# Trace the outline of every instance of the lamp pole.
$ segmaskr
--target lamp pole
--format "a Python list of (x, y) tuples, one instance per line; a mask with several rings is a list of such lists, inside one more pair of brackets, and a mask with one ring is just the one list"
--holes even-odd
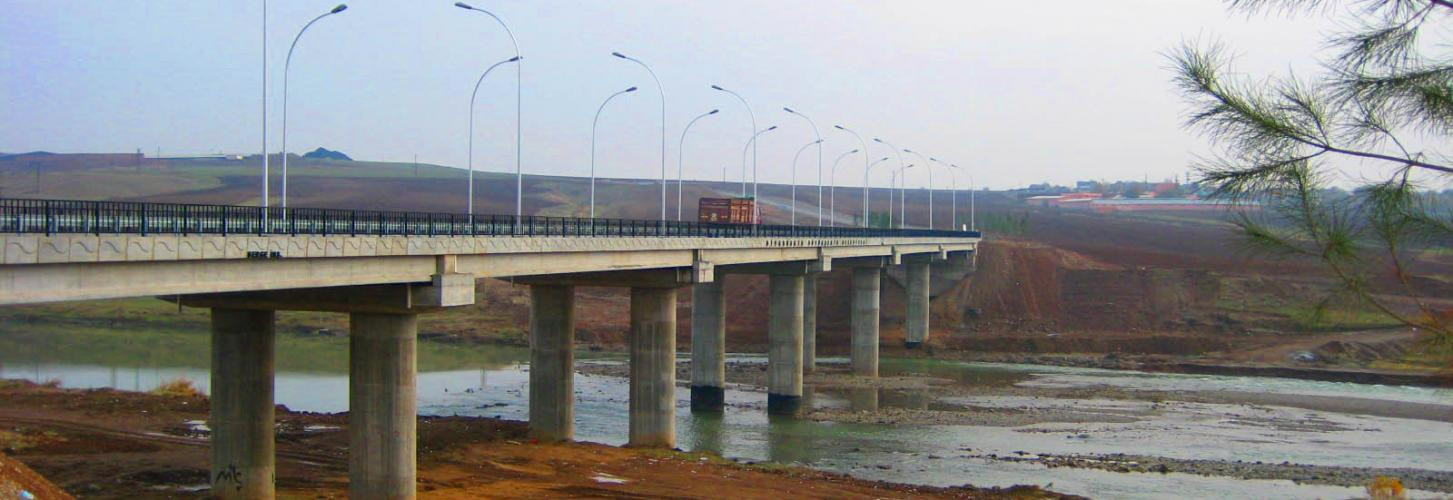
[(919, 153), (905, 148), (903, 151), (915, 155), (919, 157), (928, 174), (928, 188), (929, 192), (928, 201), (928, 229), (934, 229), (933, 220), (933, 193), (932, 170), (931, 165), (926, 157)]
[(749, 149), (755, 150), (755, 144), (757, 137), (770, 131), (774, 130), (778, 127), (774, 125), (756, 132), (744, 145), (742, 156), (742, 174), (743, 192), (742, 196), (745, 197), (746, 193), (747, 159), (747, 153)]
[(796, 226), (796, 189), (797, 185), (796, 178), (797, 162), (802, 152), (811, 146), (820, 144), (822, 140), (818, 139), (805, 145), (796, 152), (792, 163), (791, 186), (791, 225)]
[(830, 227), (835, 227), (835, 190), (836, 186), (835, 179), (835, 173), (838, 166), (842, 159), (858, 152), (858, 149), (854, 149), (840, 155), (834, 162), (829, 174), (830, 193), (829, 214), (828, 222)]
[[(971, 172), (966, 169), (961, 169), (969, 177), (970, 199), (971, 206), (970, 209), (970, 231), (976, 231), (975, 220), (975, 200), (976, 184)], [(957, 168), (961, 168), (955, 164), (951, 167)]]
[(684, 159), (684, 139), (687, 132), (698, 120), (718, 113), (720, 109), (712, 109), (710, 111), (697, 116), (690, 121), (687, 126), (683, 129), (678, 147), (678, 175), (677, 182), (678, 200), (677, 204), (678, 210), (677, 218), (678, 222), (682, 220), (683, 200), (683, 181)]
[(638, 59), (623, 54), (618, 51), (611, 54), (622, 59), (634, 62), (644, 68), (651, 75), (657, 86), (661, 104), (661, 126), (660, 155), (661, 188), (660, 193), (660, 220), (664, 226), (666, 219), (666, 156), (665, 152), (666, 142), (666, 103), (664, 89), (658, 77), (650, 67)]
[[(814, 132), (816, 141), (818, 154), (817, 185), (818, 190), (817, 203), (818, 220), (817, 225), (822, 227), (823, 217), (823, 205), (821, 202), (823, 186), (823, 171), (822, 152), (823, 154), (822, 138), (814, 122), (809, 117), (784, 106), (783, 110), (788, 113), (799, 116), (808, 121)], [(795, 162), (794, 164), (794, 176), (795, 174)]]
[(863, 227), (868, 227), (869, 206), (868, 203), (869, 191), (868, 172), (870, 168), (867, 148), (861, 136), (857, 133), (840, 125), (834, 125), (836, 129), (850, 133), (857, 139), (860, 144), (860, 148), (864, 153), (864, 163), (863, 202)]
[[(748, 142), (753, 145), (752, 150), (752, 160), (754, 176), (753, 195), (753, 210), (751, 222), (754, 226), (757, 224), (759, 202), (755, 199), (756, 195), (755, 175), (757, 160), (757, 149), (755, 145), (755, 139)], [(751, 127), (754, 132), (757, 128), (754, 114), (750, 106), (744, 98), (736, 92), (724, 88), (718, 85), (712, 84), (710, 88), (730, 94), (740, 101), (749, 114), (751, 121)], [(742, 181), (742, 191), (741, 196), (746, 198), (746, 184), (745, 165)], [(754, 139), (761, 132), (756, 132), (751, 139)], [(775, 129), (774, 126), (767, 130)]]
[(261, 188), (262, 222), (265, 228), (267, 224), (268, 210), (270, 205), (269, 184), (269, 172), (270, 168), (269, 161), (269, 154), (267, 142), (267, 47), (267, 1), (263, 0), (262, 5), (262, 95), (261, 117), (262, 131), (262, 184)]
[(479, 88), (490, 72), (501, 65), (518, 61), (521, 59), (517, 56), (506, 60), (495, 63), (486, 69), (478, 79), (471, 96), (469, 112), (468, 165), (468, 187), (467, 214), (471, 216), (474, 214), (473, 208), (474, 194), (474, 171), (472, 163), (473, 157), (474, 122), (474, 114), (476, 98)]
[(283, 88), (282, 125), (281, 137), (282, 157), (282, 170), (281, 203), (286, 218), (288, 177), (287, 139), (288, 80), (291, 58), (298, 42), (307, 29), (315, 23), (325, 17), (342, 12), (347, 9), (347, 4), (339, 4), (329, 11), (312, 19), (300, 29), (290, 46), (285, 62)]
[[(516, 207), (514, 225), (517, 232), (520, 227), (522, 214), (522, 193), (523, 189), (522, 160), (522, 64), (516, 65), (517, 71), (516, 156), (516, 176), (517, 180), (516, 201)], [(455, 6), (463, 9), (482, 13), (491, 17), (504, 29), (512, 44), (517, 59), (521, 57), (517, 41), (507, 24), (499, 17), (491, 12), (471, 6), (463, 2), (456, 2)]]
[[(890, 158), (886, 156), (869, 164), (868, 165), (866, 171), (870, 171), (872, 167), (876, 166), (881, 163), (890, 159)], [(890, 186), (889, 190), (890, 198), (889, 203), (890, 213), (891, 215), (892, 203), (892, 197), (893, 185), (890, 179)], [(891, 222), (891, 217), (889, 221), (888, 229), (892, 229)], [(869, 192), (865, 189), (865, 201)]]
[(941, 161), (933, 157), (928, 157), (929, 161), (936, 163), (949, 169), (948, 171), (951, 175), (951, 230), (957, 231), (959, 230), (956, 217), (957, 215), (956, 201), (957, 183), (957, 172), (959, 168)]
[[(894, 145), (880, 138), (874, 137), (873, 141), (887, 146), (891, 149), (898, 160), (899, 166), (899, 170), (906, 168), (902, 158), (901, 151)], [(899, 226), (902, 227), (903, 219), (906, 219), (906, 214), (900, 214), (899, 219)], [(891, 225), (892, 216), (891, 209), (891, 185), (890, 187), (890, 227)], [(900, 212), (901, 210), (902, 202), (900, 199)], [(903, 195), (902, 191), (900, 189), (900, 197)]]
[(895, 171), (895, 175), (899, 189), (900, 214), (899, 215), (899, 229), (906, 228), (906, 171), (916, 165), (908, 164)]
[(623, 94), (636, 91), (637, 87), (633, 86), (623, 90), (613, 93), (603, 101), (596, 113), (592, 123), (590, 162), (589, 209), (589, 218), (595, 219), (595, 189), (596, 181), (595, 170), (596, 163), (595, 159), (596, 143), (596, 135), (598, 120), (603, 110), (608, 103), (616, 97)]

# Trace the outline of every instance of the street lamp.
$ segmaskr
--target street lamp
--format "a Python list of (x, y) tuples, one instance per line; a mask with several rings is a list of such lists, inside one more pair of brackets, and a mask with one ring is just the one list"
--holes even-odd
[(865, 166), (864, 171), (863, 194), (863, 227), (868, 227), (869, 206), (868, 203), (869, 192), (868, 171), (870, 167), (868, 157), (868, 153), (866, 145), (859, 134), (840, 125), (834, 125), (835, 128), (852, 134), (857, 139), (860, 144), (860, 148), (864, 153), (864, 162)]
[(956, 217), (957, 213), (956, 204), (957, 180), (957, 175), (958, 167), (945, 163), (933, 157), (928, 157), (929, 161), (933, 162), (948, 168), (951, 175), (951, 230), (957, 231), (959, 230)]
[[(890, 159), (891, 158), (886, 156), (869, 164), (868, 165), (866, 171), (870, 171), (872, 167), (876, 166), (881, 163)], [(892, 196), (893, 185), (890, 180), (890, 188), (889, 190), (890, 198), (889, 202), (890, 214), (892, 209)], [(891, 217), (887, 229), (892, 229), (891, 222)], [(865, 189), (865, 201), (869, 192)]]
[[(817, 225), (822, 227), (823, 211), (823, 206), (821, 202), (823, 185), (822, 172), (823, 163), (822, 158), (823, 149), (821, 136), (814, 122), (809, 117), (786, 107), (782, 107), (785, 112), (799, 116), (807, 120), (814, 130), (818, 152), (818, 177), (817, 181), (818, 193), (817, 199), (818, 211), (818, 220)], [(795, 175), (795, 162), (794, 164), (794, 177)]]
[(596, 181), (595, 170), (596, 133), (599, 117), (604, 108), (612, 99), (623, 94), (636, 91), (637, 87), (633, 86), (626, 89), (614, 93), (605, 99), (598, 109), (593, 120), (591, 138), (590, 166), (589, 207), (589, 215), (591, 219), (595, 219), (595, 187)]
[[(976, 231), (975, 220), (975, 202), (976, 184), (971, 172), (966, 169), (961, 169), (969, 178), (970, 198), (971, 196), (970, 204), (971, 202), (970, 217), (970, 231)], [(950, 165), (957, 169), (961, 168), (955, 164)]]
[[(890, 143), (881, 139), (875, 137), (872, 141), (888, 146), (893, 152), (898, 159), (899, 167), (899, 171), (905, 168), (901, 153), (897, 147)], [(890, 185), (890, 228), (892, 219), (891, 192), (892, 189)], [(902, 221), (905, 217), (904, 214), (900, 214), (900, 221), (899, 226), (902, 227)], [(901, 200), (899, 205), (902, 205)], [(900, 190), (900, 196), (902, 193)]]
[[(730, 94), (740, 101), (749, 114), (752, 130), (757, 130), (754, 113), (745, 99), (738, 93), (724, 88), (718, 85), (712, 84), (710, 88)], [(758, 205), (760, 204), (756, 199), (756, 193), (755, 174), (757, 162), (757, 150), (754, 144), (752, 151), (753, 187), (753, 203), (752, 224), (756, 224), (758, 213)], [(742, 181), (742, 191), (741, 196), (746, 198), (746, 187), (745, 160), (744, 162), (744, 171)], [(755, 133), (749, 143), (755, 144)], [(775, 126), (768, 129), (768, 130), (775, 129)]]
[(677, 181), (678, 195), (678, 215), (677, 220), (682, 221), (683, 187), (684, 153), (684, 141), (687, 131), (699, 120), (705, 117), (719, 113), (719, 109), (712, 109), (712, 110), (697, 116), (690, 121), (687, 126), (683, 129), (678, 147), (678, 177)]
[(765, 133), (776, 129), (778, 127), (774, 125), (756, 132), (744, 145), (742, 156), (742, 167), (743, 191), (743, 197), (745, 197), (745, 188), (747, 171), (746, 167), (747, 165), (747, 152), (749, 148), (755, 151), (755, 145), (757, 137)]
[(288, 77), (291, 59), (296, 45), (305, 31), (315, 23), (325, 17), (342, 12), (347, 9), (347, 4), (340, 4), (329, 11), (314, 18), (306, 24), (299, 31), (292, 43), (285, 61), (283, 89), (282, 130), (281, 134), (282, 148), (282, 192), (281, 199), (285, 218), (286, 216), (288, 176), (287, 137)]
[(521, 58), (517, 56), (506, 60), (498, 62), (488, 67), (478, 79), (471, 96), (469, 115), (468, 163), (468, 191), (467, 212), (471, 217), (474, 213), (473, 209), (474, 191), (474, 170), (472, 165), (473, 155), (474, 123), (474, 118), (475, 102), (480, 85), (493, 70), (501, 65), (519, 61)]
[(660, 220), (664, 226), (666, 219), (666, 157), (665, 153), (666, 137), (666, 105), (664, 89), (659, 79), (652, 69), (642, 61), (618, 52), (612, 52), (613, 56), (636, 63), (645, 69), (653, 78), (657, 86), (661, 101), (661, 130), (660, 153), (661, 186), (660, 205)]
[[(517, 69), (517, 98), (516, 129), (516, 175), (517, 179), (516, 206), (514, 226), (517, 232), (520, 227), (522, 214), (523, 177), (522, 172), (522, 89), (522, 64), (518, 64)], [(505, 31), (512, 43), (516, 59), (521, 57), (517, 41), (506, 23), (499, 17), (491, 12), (471, 6), (463, 2), (456, 2), (454, 6), (467, 10), (483, 13), (494, 19)]]
[[(906, 228), (906, 170), (915, 166), (914, 164), (908, 164), (894, 171), (894, 179), (889, 182), (898, 184), (899, 194), (900, 210), (899, 219), (899, 229)], [(891, 198), (890, 200), (890, 210), (891, 208)]]
[(928, 174), (928, 229), (933, 229), (933, 192), (932, 169), (928, 159), (921, 154), (906, 148), (902, 151), (918, 156), (923, 163)]
[[(796, 226), (796, 189), (797, 185), (796, 178), (797, 162), (801, 153), (811, 146), (816, 145), (820, 145), (822, 141), (819, 139), (805, 145), (796, 152), (792, 163), (791, 188), (791, 225)], [(819, 209), (821, 208), (820, 199), (819, 197)]]
[(830, 227), (835, 227), (836, 212), (835, 211), (835, 190), (836, 186), (835, 179), (835, 172), (841, 160), (846, 157), (859, 152), (857, 148), (844, 153), (835, 159), (832, 168), (829, 173), (830, 194), (829, 215), (828, 221)]

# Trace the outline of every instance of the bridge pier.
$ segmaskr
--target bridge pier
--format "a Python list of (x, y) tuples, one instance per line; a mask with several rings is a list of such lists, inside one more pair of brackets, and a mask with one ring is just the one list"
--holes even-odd
[(851, 360), (852, 370), (855, 375), (874, 377), (878, 376), (879, 358), (880, 296), (881, 269), (878, 265), (871, 267), (856, 267), (852, 269), (851, 328)]
[(211, 396), (209, 425), (212, 435), (210, 478), (212, 496), (225, 499), (272, 499), (275, 493), (274, 382), (275, 312), (270, 310), (244, 310), (211, 308)]
[(349, 456), (350, 499), (406, 499), (415, 497), (416, 479), (416, 423), (417, 411), (416, 388), (416, 348), (417, 314), (350, 313)]
[(817, 320), (817, 273), (812, 273), (804, 276), (803, 296), (802, 351), (802, 373), (807, 374), (815, 373)]
[(629, 430), (628, 445), (634, 447), (648, 447), (671, 448), (675, 447), (675, 374), (676, 288), (632, 287), (630, 291), (630, 335)]
[(906, 319), (906, 333), (905, 346), (910, 349), (918, 347), (928, 340), (930, 328), (930, 298), (929, 277), (931, 257), (916, 255), (906, 259), (906, 292), (907, 296)]
[(725, 298), (722, 281), (719, 276), (714, 282), (695, 284), (692, 291), (692, 324), (691, 343), (692, 349), (690, 397), (692, 411), (719, 412), (724, 408), (725, 362)]
[(575, 287), (568, 285), (531, 285), (530, 290), (530, 436), (541, 441), (567, 441), (575, 438)]
[(800, 274), (772, 274), (769, 278), (769, 306), (768, 413), (787, 414), (795, 413), (801, 406), (803, 370), (803, 346), (804, 276)]

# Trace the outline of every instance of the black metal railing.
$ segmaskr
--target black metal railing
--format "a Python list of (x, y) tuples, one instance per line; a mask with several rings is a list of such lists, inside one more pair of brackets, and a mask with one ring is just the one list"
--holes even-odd
[(290, 208), (164, 203), (25, 199), (0, 199), (0, 233), (88, 234), (117, 233), (128, 234), (182, 234), (335, 235), (484, 236), (769, 237), (979, 237), (976, 231), (736, 224), (621, 219), (465, 214), (301, 208)]

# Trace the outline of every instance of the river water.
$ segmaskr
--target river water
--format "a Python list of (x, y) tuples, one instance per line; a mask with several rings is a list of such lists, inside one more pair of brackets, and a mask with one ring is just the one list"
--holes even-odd
[[(1102, 498), (1351, 498), (1365, 495), (1360, 488), (1297, 484), (1287, 480), (1249, 480), (1178, 473), (1126, 473), (1039, 465), (1036, 455), (1122, 453), (1162, 457), (1453, 471), (1453, 423), (1301, 409), (1271, 405), (1144, 401), (1132, 399), (1062, 398), (1017, 394), (943, 395), (924, 390), (813, 391), (808, 404), (815, 408), (853, 408), (867, 403), (879, 408), (980, 407), (1136, 415), (1104, 422), (1048, 423), (1014, 426), (954, 425), (898, 425), (820, 422), (765, 414), (765, 393), (748, 390), (727, 390), (727, 410), (719, 416), (690, 413), (687, 389), (678, 389), (678, 444), (683, 449), (709, 451), (744, 460), (791, 463), (873, 479), (943, 486), (969, 483), (978, 486), (1041, 485), (1058, 491)], [(1008, 386), (1021, 389), (1107, 387), (1133, 391), (1173, 391), (1186, 394), (1226, 391), (1249, 393), (1359, 398), (1393, 405), (1404, 403), (1446, 405), (1453, 413), (1453, 390), (1367, 385), (1267, 378), (1161, 374), (1042, 366), (889, 359), (883, 361), (883, 374), (923, 373), (954, 380), (958, 386)], [(433, 346), (420, 350), (418, 388), (420, 414), (480, 416), (527, 420), (527, 351), (513, 348)], [(139, 359), (111, 359), (82, 345), (34, 349), (7, 345), (0, 335), (0, 377), (59, 381), (64, 387), (144, 390), (181, 376), (208, 390), (207, 357), (169, 358), (160, 363)], [(276, 401), (294, 410), (334, 412), (347, 410), (347, 363), (282, 359), (290, 346), (279, 343)], [(577, 374), (577, 439), (617, 445), (627, 438), (627, 381), (617, 377)], [(308, 349), (346, 351), (346, 339), (310, 343)], [(580, 363), (621, 363), (623, 358), (582, 353)], [(765, 363), (761, 356), (731, 356), (738, 363)]]

